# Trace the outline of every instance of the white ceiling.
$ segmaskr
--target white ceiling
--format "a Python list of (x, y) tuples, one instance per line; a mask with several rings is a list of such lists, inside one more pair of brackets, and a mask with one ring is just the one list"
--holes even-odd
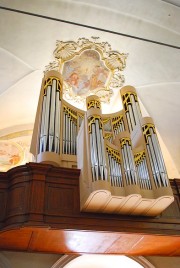
[[(179, 177), (180, 169), (180, 122), (179, 118), (180, 110), (180, 53), (179, 49), (169, 47), (134, 39), (118, 35), (63, 23), (0, 9), (0, 116), (0, 136), (13, 129), (24, 129), (33, 125), (44, 68), (53, 58), (56, 40), (75, 41), (80, 37), (98, 36), (103, 41), (108, 41), (114, 50), (129, 54), (127, 61), (127, 67), (123, 73), (126, 81), (125, 85), (129, 84), (136, 87), (145, 111), (153, 118), (162, 140), (163, 147), (170, 177)], [(118, 32), (173, 45), (180, 46), (180, 10), (178, 6), (180, 1), (140, 0), (129, 1), (125, 0), (76, 0), (72, 1), (50, 0), (33, 0), (29, 1), (17, 0), (0, 0), (0, 6), (2, 6), (48, 16)], [(118, 91), (114, 96), (108, 109), (112, 111), (118, 110), (121, 106)]]

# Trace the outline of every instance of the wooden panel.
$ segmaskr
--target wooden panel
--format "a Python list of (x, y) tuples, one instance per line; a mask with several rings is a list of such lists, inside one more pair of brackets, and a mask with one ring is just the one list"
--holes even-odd
[(24, 212), (25, 208), (25, 204), (24, 199), (25, 201), (25, 195), (26, 191), (25, 186), (21, 186), (23, 185), (15, 187), (9, 191), (8, 198), (9, 196), (7, 211), (7, 215), (10, 216), (20, 213), (22, 214)]
[[(117, 215), (106, 214), (84, 213), (80, 212), (79, 203), (79, 170), (63, 168), (57, 168), (43, 164), (32, 163), (19, 167), (15, 168), (6, 173), (0, 173), (0, 189), (3, 212), (1, 216), (2, 221), (0, 227), (0, 249), (63, 253), (97, 253), (116, 254), (139, 255), (164, 255), (171, 256), (180, 255), (179, 237), (180, 233), (179, 204), (179, 180), (171, 182), (176, 201), (172, 205), (170, 212), (166, 211), (164, 215), (156, 217), (141, 217)], [(4, 194), (8, 193), (7, 203)], [(5, 213), (6, 206), (8, 214)]]
[(30, 204), (30, 212), (41, 213), (43, 213), (44, 201), (44, 183), (40, 182), (42, 181), (37, 181), (35, 182), (33, 181), (31, 189)]
[(46, 213), (50, 215), (56, 215), (69, 214), (71, 211), (72, 213), (74, 202), (74, 195), (73, 190), (72, 188), (60, 187), (56, 186), (58, 187), (48, 185), (47, 188), (47, 195), (45, 196), (49, 197), (46, 199)]
[(1, 191), (0, 189), (0, 222), (4, 220), (5, 216), (6, 209), (7, 199), (7, 195), (6, 191)]
[(30, 190), (30, 194), (29, 199), (30, 199), (29, 206), (29, 221), (36, 221), (42, 222), (43, 220), (44, 208), (45, 190), (45, 176), (42, 174), (38, 174), (35, 176), (34, 174), (33, 179), (31, 182)]

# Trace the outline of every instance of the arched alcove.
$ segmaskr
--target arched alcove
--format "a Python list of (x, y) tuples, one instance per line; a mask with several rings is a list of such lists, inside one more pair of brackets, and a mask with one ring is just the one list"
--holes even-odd
[(128, 268), (156, 268), (145, 258), (140, 256), (136, 257), (129, 257), (117, 255), (103, 255), (98, 254), (94, 255), (85, 255), (79, 256), (69, 255), (65, 255), (56, 262), (51, 268), (88, 268), (92, 267), (97, 268), (112, 268), (110, 267), (117, 268), (125, 267)]

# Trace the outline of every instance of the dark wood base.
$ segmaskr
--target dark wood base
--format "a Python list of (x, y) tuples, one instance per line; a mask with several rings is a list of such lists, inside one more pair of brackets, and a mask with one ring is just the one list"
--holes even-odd
[(76, 169), (59, 168), (44, 164), (31, 163), (17, 167), (5, 173), (0, 173), (0, 249), (5, 250), (14, 250), (70, 254), (79, 253), (98, 253), (115, 254), (138, 255), (153, 255), (176, 256), (180, 256), (180, 215), (179, 190), (180, 180), (172, 180), (171, 183), (175, 198), (175, 201), (162, 215), (155, 218), (105, 214), (81, 213), (79, 207), (79, 177), (80, 171)]

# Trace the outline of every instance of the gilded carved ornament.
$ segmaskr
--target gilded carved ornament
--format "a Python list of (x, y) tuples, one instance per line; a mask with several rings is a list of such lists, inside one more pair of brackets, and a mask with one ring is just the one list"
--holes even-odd
[[(69, 70), (72, 65), (77, 63), (83, 56), (87, 58), (88, 53), (94, 54), (94, 56), (98, 55), (99, 59), (94, 62), (94, 66), (98, 70), (91, 70), (91, 75), (99, 81), (96, 81), (90, 78), (90, 74), (88, 74), (88, 77), (84, 83), (82, 86), (83, 81), (82, 77), (86, 75), (86, 73), (82, 74), (81, 78), (81, 86), (80, 81), (76, 76), (80, 74), (77, 72), (71, 73), (72, 77), (64, 79), (63, 86), (63, 94), (65, 99), (74, 101), (78, 103), (84, 103), (87, 96), (94, 94), (98, 96), (102, 102), (109, 102), (114, 90), (120, 89), (120, 88), (124, 83), (124, 77), (121, 73), (124, 69), (126, 65), (126, 59), (128, 55), (111, 49), (111, 45), (107, 42), (98, 42), (99, 37), (91, 37), (91, 39), (83, 38), (79, 38), (77, 42), (71, 41), (66, 42), (57, 40), (56, 47), (54, 54), (55, 60), (49, 64), (46, 68), (45, 72), (52, 70), (62, 72), (63, 76), (66, 76)], [(82, 64), (79, 64), (78, 68), (82, 68)], [(79, 87), (74, 86), (79, 82)], [(97, 72), (99, 72), (98, 79), (97, 78)]]

